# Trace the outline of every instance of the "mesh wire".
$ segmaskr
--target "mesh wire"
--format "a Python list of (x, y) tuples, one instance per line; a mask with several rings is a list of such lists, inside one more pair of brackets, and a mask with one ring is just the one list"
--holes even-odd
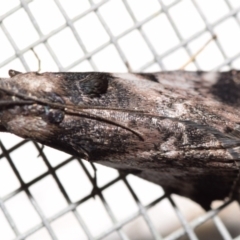
[[(105, 239), (114, 232), (117, 239), (130, 239), (128, 235), (124, 232), (124, 227), (137, 218), (142, 217), (151, 235), (150, 239), (179, 239), (184, 236), (190, 239), (199, 239), (195, 230), (201, 225), (212, 219), (222, 239), (240, 239), (240, 235), (233, 237), (218, 215), (223, 210), (233, 203), (229, 202), (222, 203), (220, 206), (191, 220), (187, 220), (172, 197), (161, 194), (150, 203), (146, 205), (142, 204), (137, 194), (132, 187), (126, 175), (118, 174), (115, 178), (104, 185), (97, 188), (97, 195), (104, 207), (112, 223), (110, 227), (101, 230), (103, 232), (95, 236), (85, 222), (77, 208), (90, 200), (93, 196), (91, 192), (77, 201), (72, 201), (62, 182), (57, 173), (58, 170), (63, 168), (73, 161), (77, 162), (93, 187), (94, 185), (94, 178), (90, 168), (82, 160), (69, 157), (57, 165), (52, 165), (45, 151), (39, 144), (34, 142), (30, 147), (28, 140), (21, 140), (9, 147), (4, 145), (4, 139), (2, 138), (1, 146), (2, 152), (0, 156), (0, 161), (6, 160), (14, 173), (20, 184), (18, 188), (5, 195), (0, 198), (0, 207), (7, 222), (10, 226), (15, 235), (15, 239), (25, 239), (31, 236), (42, 228), (46, 229), (51, 239), (59, 239), (53, 227), (52, 223), (66, 214), (72, 212), (77, 222), (87, 238), (96, 240)], [(6, 67), (14, 60), (18, 58), (26, 71), (32, 70), (26, 59), (26, 55), (31, 49), (43, 44), (55, 63), (59, 71), (68, 71), (72, 69), (87, 60), (93, 70), (99, 70), (94, 61), (94, 56), (111, 45), (114, 47), (126, 69), (130, 69), (128, 55), (122, 48), (120, 43), (121, 39), (135, 31), (140, 34), (145, 44), (152, 55), (152, 60), (145, 61), (143, 65), (133, 70), (144, 71), (157, 64), (160, 70), (168, 70), (164, 60), (173, 53), (180, 49), (185, 49), (189, 58), (194, 54), (189, 45), (207, 32), (210, 36), (215, 36), (215, 28), (229, 19), (233, 19), (237, 23), (240, 31), (240, 21), (238, 17), (240, 7), (234, 8), (230, 0), (224, 0), (224, 4), (228, 7), (228, 12), (215, 21), (210, 23), (196, 0), (189, 1), (197, 12), (204, 23), (204, 28), (188, 37), (183, 36), (175, 22), (170, 12), (173, 7), (184, 1), (179, 0), (173, 1), (167, 5), (163, 0), (156, 1), (159, 5), (159, 10), (141, 20), (137, 18), (133, 8), (130, 4), (128, 0), (122, 0), (121, 3), (129, 15), (133, 24), (118, 35), (112, 33), (108, 23), (101, 12), (101, 8), (112, 0), (95, 1), (89, 0), (90, 7), (80, 14), (72, 18), (69, 17), (60, 0), (54, 0), (55, 6), (61, 14), (64, 20), (64, 24), (54, 29), (47, 34), (43, 33), (34, 14), (29, 6), (35, 0), (20, 0), (19, 4), (9, 10), (0, 17), (0, 27), (8, 41), (14, 50), (14, 54), (7, 58), (0, 61), (0, 68)], [(46, 216), (39, 203), (32, 194), (31, 187), (39, 182), (48, 176), (52, 176), (56, 184), (67, 203), (65, 207), (50, 216)], [(144, 26), (155, 18), (164, 14), (177, 37), (179, 42), (169, 49), (159, 54), (152, 43), (148, 35), (144, 30)], [(113, 186), (119, 182), (122, 182), (133, 198), (138, 210), (120, 221), (115, 215), (103, 193), (107, 189)], [(24, 180), (16, 162), (11, 155), (26, 144), (28, 148), (33, 148), (37, 150), (40, 159), (44, 162), (47, 167), (46, 171), (38, 176), (29, 181)], [(34, 210), (40, 218), (40, 223), (36, 224), (26, 231), (21, 231), (16, 223), (12, 213), (7, 207), (8, 201), (12, 199), (23, 191), (29, 200)], [(27, 46), (19, 48), (17, 41), (10, 32), (4, 21), (22, 9), (28, 17), (38, 36), (38, 39)], [(75, 23), (86, 16), (92, 12), (97, 20), (105, 30), (109, 40), (90, 51), (85, 45), (81, 35), (76, 29)], [(148, 214), (149, 210), (164, 200), (170, 203), (181, 224), (180, 228), (163, 237), (154, 224)], [(69, 64), (63, 64), (57, 54), (48, 40), (62, 31), (68, 28), (83, 52), (83, 56), (74, 60)], [(218, 38), (214, 40), (223, 60), (213, 69), (221, 69), (226, 66), (231, 68), (234, 61), (240, 57), (240, 51), (229, 56)], [(201, 69), (200, 63), (197, 60), (193, 61), (195, 69)], [(46, 9), (48, 4), (46, 1)]]

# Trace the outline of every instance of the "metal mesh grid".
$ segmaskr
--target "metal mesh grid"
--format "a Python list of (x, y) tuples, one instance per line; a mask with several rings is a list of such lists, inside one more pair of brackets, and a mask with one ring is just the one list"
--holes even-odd
[[(189, 1), (197, 12), (204, 24), (204, 28), (187, 37), (182, 34), (173, 18), (171, 14), (171, 9), (181, 3), (188, 0), (177, 0), (167, 4), (168, 1), (160, 0), (156, 1), (159, 5), (159, 9), (152, 14), (141, 20), (138, 19), (129, 0), (122, 0), (120, 1), (124, 8), (128, 13), (133, 24), (119, 34), (113, 34), (109, 24), (104, 17), (101, 8), (106, 4), (116, 0), (109, 0), (97, 1), (89, 0), (89, 7), (79, 15), (70, 18), (63, 6), (61, 1), (57, 0), (53, 1), (56, 7), (61, 14), (65, 23), (46, 34), (42, 30), (35, 16), (29, 6), (35, 0), (20, 0), (18, 4), (5, 13), (0, 18), (0, 28), (11, 45), (15, 53), (0, 62), (0, 68), (7, 67), (14, 59), (19, 59), (26, 72), (32, 70), (26, 58), (26, 53), (43, 43), (48, 52), (58, 68), (59, 71), (67, 71), (71, 70), (86, 60), (90, 63), (91, 68), (96, 71), (99, 70), (93, 58), (98, 53), (105, 49), (110, 45), (114, 46), (121, 60), (127, 69), (132, 68), (137, 71), (144, 71), (157, 64), (160, 69), (164, 70), (169, 69), (166, 65), (165, 59), (180, 48), (185, 50), (189, 58), (194, 54), (190, 46), (190, 44), (207, 32), (211, 36), (215, 36), (215, 28), (223, 23), (227, 20), (233, 18), (238, 25), (240, 31), (240, 21), (238, 17), (240, 10), (240, 6), (235, 8), (232, 1), (228, 0), (223, 0), (224, 4), (228, 7), (228, 12), (215, 21), (210, 23), (206, 16), (204, 11), (198, 6), (199, 2), (195, 0)], [(205, 213), (200, 216), (188, 221), (171, 196), (162, 195), (159, 190), (159, 197), (155, 198), (152, 202), (146, 205), (142, 204), (127, 178), (127, 176), (119, 173), (117, 177), (100, 187), (97, 187), (97, 196), (104, 207), (112, 223), (110, 227), (103, 229), (101, 234), (96, 235), (92, 233), (77, 209), (81, 205), (93, 198), (93, 194), (90, 192), (77, 201), (72, 201), (57, 173), (58, 170), (65, 167), (71, 162), (76, 161), (80, 166), (93, 186), (95, 184), (92, 172), (84, 161), (70, 157), (55, 166), (52, 165), (44, 149), (38, 144), (34, 142), (31, 147), (36, 149), (47, 168), (45, 172), (34, 178), (30, 181), (25, 181), (12, 155), (16, 150), (24, 147), (29, 141), (22, 140), (10, 147), (4, 146), (4, 139), (0, 143), (2, 151), (0, 158), (0, 163), (4, 159), (7, 161), (19, 182), (21, 186), (0, 198), (0, 207), (7, 221), (14, 233), (16, 239), (25, 239), (31, 236), (39, 230), (43, 228), (47, 230), (50, 239), (59, 239), (59, 235), (57, 235), (52, 223), (71, 211), (87, 239), (107, 239), (130, 239), (128, 235), (124, 232), (124, 227), (137, 218), (142, 217), (151, 234), (151, 239), (178, 239), (184, 236), (190, 239), (198, 239), (196, 232), (197, 227), (212, 219), (222, 239), (240, 239), (240, 235), (233, 237), (218, 215), (220, 211), (233, 203), (229, 202), (224, 203), (215, 209)], [(35, 198), (30, 188), (48, 176), (52, 176), (56, 184), (67, 203), (66, 206), (56, 213), (50, 216), (46, 216), (39, 203)], [(148, 35), (144, 30), (144, 26), (150, 21), (163, 14), (168, 21), (178, 40), (178, 43), (159, 54)], [(137, 207), (137, 211), (120, 221), (116, 217), (103, 192), (112, 186), (114, 187), (118, 182), (123, 182), (125, 187), (129, 192), (134, 200)], [(40, 219), (40, 223), (36, 224), (24, 232), (20, 230), (7, 206), (7, 202), (23, 191), (25, 193), (32, 206)], [(163, 237), (151, 220), (148, 213), (150, 209), (164, 200), (169, 201), (181, 224), (181, 228)], [(5, 21), (21, 9), (28, 17), (38, 36), (37, 40), (32, 42), (27, 46), (21, 48), (6, 26)], [(108, 35), (108, 40), (90, 51), (82, 39), (81, 34), (77, 31), (75, 23), (91, 13), (93, 13), (97, 20)], [(83, 52), (83, 56), (74, 60), (69, 64), (63, 64), (49, 40), (66, 28), (70, 29), (73, 36)], [(132, 67), (131, 62), (128, 58), (128, 54), (124, 51), (120, 41), (136, 30), (140, 35), (152, 56), (150, 60), (145, 61), (140, 67)], [(240, 57), (240, 49), (230, 56), (222, 45), (221, 41), (217, 38), (214, 42), (221, 54), (223, 61), (213, 69), (221, 69), (226, 66), (231, 67), (233, 62)], [(196, 69), (202, 69), (197, 59), (192, 67)], [(111, 237), (111, 233), (116, 233), (115, 237)], [(46, 9), (49, 4), (46, 2)]]

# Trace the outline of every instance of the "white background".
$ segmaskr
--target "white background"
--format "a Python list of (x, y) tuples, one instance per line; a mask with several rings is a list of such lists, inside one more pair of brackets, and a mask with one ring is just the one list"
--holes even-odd
[[(191, 55), (198, 51), (212, 36), (208, 30), (188, 43), (188, 53), (181, 43), (185, 40), (190, 39), (198, 33), (206, 29), (206, 24), (191, 0), (182, 0), (168, 11), (170, 16), (179, 32), (175, 32), (166, 14), (157, 14), (163, 9), (157, 0), (126, 0), (136, 19), (133, 19), (129, 14), (122, 0), (109, 0), (99, 8), (99, 12), (111, 35), (104, 28), (95, 12), (91, 12), (73, 23), (73, 25), (85, 48), (80, 47), (70, 27), (65, 27), (55, 35), (51, 34), (60, 27), (66, 25), (66, 20), (53, 0), (34, 0), (28, 5), (39, 26), (41, 33), (37, 32), (23, 8), (15, 12), (3, 20), (0, 29), (0, 77), (8, 77), (8, 70), (13, 69), (24, 72), (27, 70), (38, 71), (38, 62), (32, 51), (28, 49), (30, 45), (39, 42), (33, 46), (41, 61), (41, 72), (50, 71), (90, 71), (127, 72), (128, 70), (124, 62), (126, 59), (132, 71), (159, 71), (163, 70), (155, 60), (154, 55), (162, 56), (161, 64), (167, 70), (177, 70), (189, 60)], [(240, 0), (228, 0), (229, 5), (223, 0), (200, 0), (196, 2), (202, 10), (210, 27), (217, 36), (217, 42), (213, 41), (197, 56), (197, 64), (201, 70), (211, 70), (223, 64), (226, 59), (234, 58), (230, 65), (226, 66), (221, 70), (232, 68), (240, 69), (240, 30), (238, 13), (235, 17), (228, 18), (214, 28), (214, 24), (232, 11), (229, 6), (235, 9), (240, 7)], [(51, 175), (47, 176), (29, 188), (31, 193), (43, 212), (46, 218), (50, 218), (60, 211), (69, 206)], [(56, 173), (67, 192), (71, 201), (75, 202), (91, 193), (92, 186), (78, 162), (75, 160), (56, 171)], [(33, 144), (30, 142), (14, 151), (10, 155), (24, 182), (27, 183), (49, 170), (42, 160)], [(4, 203), (20, 233), (24, 233), (42, 221), (23, 190)], [(95, 197), (78, 206), (77, 210), (93, 236), (97, 236), (113, 225), (100, 199)], [(106, 189), (103, 193), (117, 220), (121, 221), (139, 210), (132, 197), (123, 182), (118, 182), (111, 187)], [(164, 236), (180, 227), (180, 223), (170, 203), (166, 199), (148, 211), (149, 217), (160, 234)], [(59, 239), (88, 239), (71, 211), (51, 223), (51, 227)], [(144, 206), (164, 194), (160, 187), (130, 175), (127, 178)], [(4, 197), (21, 187), (7, 160), (4, 157), (0, 162), (0, 197)], [(123, 231), (132, 239), (152, 239), (150, 232), (143, 218), (139, 217), (124, 227)], [(66, 12), (68, 18), (72, 20), (90, 9), (91, 5), (89, 0), (60, 0), (59, 2)], [(239, 235), (239, 205), (233, 203), (220, 214), (233, 237)], [(188, 221), (204, 213), (200, 206), (185, 198), (173, 196)], [(198, 229), (198, 233), (201, 239), (217, 239), (219, 234), (211, 219)], [(118, 171), (97, 165), (98, 169), (98, 186), (102, 186), (118, 176)], [(0, 208), (0, 240), (15, 239), (15, 235)], [(45, 146), (44, 151), (50, 162), (51, 166), (55, 167), (70, 156)], [(0, 0), (0, 18), (20, 4), (19, 0)], [(17, 137), (9, 134), (1, 133), (1, 140), (7, 150), (22, 140)], [(44, 227), (25, 239), (52, 239)], [(147, 19), (155, 13), (156, 17), (142, 25), (141, 32), (136, 29), (120, 37), (124, 32)], [(59, 62), (55, 62), (46, 45), (40, 40), (47, 36), (51, 37), (46, 41)], [(25, 68), (22, 61), (15, 55), (16, 51), (22, 55), (29, 69)], [(15, 42), (15, 48), (6, 37), (5, 28)], [(187, 66), (186, 70), (197, 70), (197, 66), (192, 63)], [(114, 233), (104, 239), (119, 239), (118, 233)], [(169, 0), (162, 0), (166, 7), (175, 1)], [(84, 59), (85, 55), (90, 53), (92, 59)], [(85, 162), (87, 168), (92, 173), (91, 166)], [(173, 48), (177, 49), (166, 55)], [(103, 1), (95, 0), (95, 4)], [(150, 49), (147, 40), (154, 51)], [(220, 202), (214, 202), (216, 207)], [(119, 53), (119, 48), (122, 54), (122, 58)]]

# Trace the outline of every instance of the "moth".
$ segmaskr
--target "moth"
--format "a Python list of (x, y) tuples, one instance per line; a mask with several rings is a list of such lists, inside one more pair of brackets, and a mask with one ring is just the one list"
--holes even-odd
[(0, 131), (12, 133), (24, 138), (30, 139), (73, 155), (132, 174), (162, 186), (167, 193), (176, 193), (190, 198), (208, 210), (212, 201), (216, 199), (232, 199), (240, 202), (240, 72), (235, 70), (227, 72), (194, 72), (180, 71), (149, 73), (104, 73), (98, 72), (66, 73), (62, 72), (54, 73), (49, 72), (43, 73), (32, 72), (22, 73), (10, 69), (10, 78), (0, 78)]

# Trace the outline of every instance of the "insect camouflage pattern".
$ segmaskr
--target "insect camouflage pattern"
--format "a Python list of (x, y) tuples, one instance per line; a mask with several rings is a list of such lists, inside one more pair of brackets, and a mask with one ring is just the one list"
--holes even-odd
[(167, 193), (175, 193), (188, 197), (201, 204), (205, 209), (209, 208), (212, 200), (230, 198), (240, 201), (240, 76), (240, 72), (234, 70), (229, 72), (189, 72), (181, 71), (150, 73), (121, 74), (92, 72), (80, 73), (38, 73), (34, 72), (22, 73), (10, 70), (10, 78), (0, 78), (0, 130), (10, 132), (27, 139), (33, 140), (76, 156), (132, 174), (161, 185)]

